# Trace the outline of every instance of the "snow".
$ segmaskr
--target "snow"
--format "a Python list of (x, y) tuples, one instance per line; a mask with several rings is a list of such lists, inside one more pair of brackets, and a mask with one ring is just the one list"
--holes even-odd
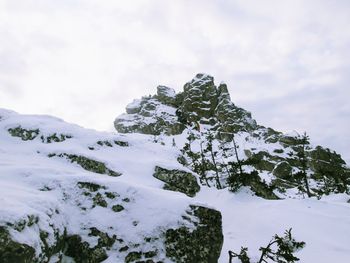
[[(350, 258), (350, 231), (348, 226), (350, 225), (350, 205), (344, 202), (344, 196), (341, 197), (341, 202), (327, 201), (312, 199), (294, 200), (296, 199), (275, 200), (273, 201), (251, 196), (250, 192), (242, 190), (239, 194), (233, 195), (226, 190), (222, 190), (213, 192), (209, 189), (202, 190), (197, 198), (201, 202), (207, 203), (222, 212), (223, 220), (223, 229), (225, 238), (220, 262), (227, 262), (227, 251), (232, 250), (239, 253), (241, 246), (248, 247), (250, 255), (256, 258), (259, 254), (258, 248), (266, 245), (275, 234), (282, 234), (287, 229), (292, 228), (292, 232), (297, 240), (306, 242), (306, 247), (295, 255), (300, 258), (300, 262), (316, 262), (320, 263), (335, 262), (349, 262)], [(337, 199), (340, 195), (333, 195), (333, 198)]]
[(139, 99), (135, 99), (125, 107), (127, 108), (125, 109), (131, 109), (129, 110), (137, 109), (141, 107), (141, 100)]
[[(219, 190), (202, 186), (200, 191), (194, 198), (190, 198), (181, 193), (163, 190), (163, 183), (152, 176), (156, 165), (171, 169), (189, 170), (176, 161), (182, 147), (186, 140), (186, 132), (172, 137), (160, 136), (158, 141), (164, 144), (154, 143), (154, 136), (138, 134), (128, 134), (124, 135), (90, 130), (47, 116), (23, 115), (0, 109), (0, 225), (9, 222), (15, 223), (29, 215), (34, 215), (40, 218), (38, 226), (49, 233), (53, 243), (54, 228), (63, 231), (64, 226), (68, 226), (68, 233), (79, 233), (92, 245), (97, 239), (88, 236), (87, 229), (93, 225), (111, 232), (115, 231), (124, 239), (131, 242), (141, 242), (144, 236), (157, 234), (163, 229), (177, 226), (189, 204), (203, 204), (216, 209), (222, 213), (224, 240), (222, 252), (219, 262), (226, 263), (228, 259), (228, 250), (239, 251), (241, 246), (248, 246), (251, 257), (257, 258), (259, 254), (258, 247), (266, 245), (274, 234), (283, 234), (284, 230), (291, 228), (296, 240), (306, 242), (306, 247), (296, 254), (303, 262), (327, 263), (332, 262), (350, 262), (350, 211), (349, 196), (344, 194), (334, 194), (318, 200), (313, 198), (306, 199), (289, 192), (291, 198), (282, 200), (267, 200), (254, 196), (245, 188), (234, 194), (225, 189)], [(125, 209), (119, 213), (111, 212), (111, 205), (120, 204), (120, 200), (114, 200), (109, 203), (107, 208), (97, 206), (85, 211), (77, 208), (77, 204), (90, 208), (92, 204), (91, 198), (82, 194), (83, 190), (76, 186), (78, 182), (92, 182), (107, 187), (98, 191), (102, 193), (106, 191), (115, 192), (130, 199), (130, 203), (122, 203)], [(46, 157), (50, 153), (73, 153), (104, 162), (109, 168), (121, 173), (121, 177), (112, 177), (83, 170), (79, 165), (73, 164), (64, 159)], [(238, 150), (240, 158), (245, 158), (244, 148), (255, 147), (257, 151), (265, 150), (271, 152), (281, 146), (277, 144), (263, 144), (257, 139), (246, 140), (247, 134), (241, 133), (234, 137), (237, 144), (241, 146)], [(38, 228), (26, 226), (22, 232), (12, 230), (11, 235), (15, 240), (34, 246), (40, 252), (40, 239), (38, 233)], [(24, 129), (40, 129), (38, 137), (31, 141), (23, 141), (17, 137), (12, 137), (6, 130), (20, 126)], [(39, 139), (41, 135), (48, 136), (54, 133), (71, 135), (73, 137), (62, 142), (44, 143)], [(119, 140), (129, 142), (128, 148), (115, 145), (111, 147), (97, 145), (97, 141), (112, 141)], [(174, 115), (172, 107), (160, 106), (157, 111)], [(114, 262), (119, 255), (112, 249), (106, 262)], [(111, 222), (118, 222), (110, 230)], [(264, 179), (269, 180), (269, 174), (264, 174)], [(174, 138), (177, 147), (171, 146)], [(92, 145), (96, 150), (88, 150)], [(45, 187), (52, 190), (44, 191)], [(132, 222), (138, 222), (135, 227)]]

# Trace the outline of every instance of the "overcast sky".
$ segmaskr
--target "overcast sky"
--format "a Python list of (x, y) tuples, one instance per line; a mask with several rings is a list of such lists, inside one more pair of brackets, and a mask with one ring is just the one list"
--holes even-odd
[(129, 1), (103, 0), (0, 0), (0, 107), (24, 113), (53, 115), (89, 128), (112, 131), (114, 118), (123, 112), (126, 104), (141, 96), (155, 93), (156, 86), (160, 84), (167, 85), (178, 91), (198, 72), (205, 72), (215, 77), (216, 84), (223, 81), (228, 84), (232, 100), (238, 105), (250, 111), (260, 124), (282, 131), (305, 131), (312, 137), (312, 142), (329, 147), (339, 152), (350, 162), (350, 0), (258, 0), (212, 1), (172, 0), (135, 0)]

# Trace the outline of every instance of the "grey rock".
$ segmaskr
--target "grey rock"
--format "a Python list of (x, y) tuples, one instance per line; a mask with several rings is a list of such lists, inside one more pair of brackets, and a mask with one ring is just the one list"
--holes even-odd
[(170, 170), (156, 166), (155, 169), (153, 176), (158, 179), (166, 183), (163, 189), (176, 191), (184, 193), (189, 196), (192, 197), (200, 190), (200, 186), (198, 185), (196, 177), (193, 174), (179, 170), (173, 169), (175, 170)]
[(287, 162), (285, 161), (281, 161), (283, 162), (278, 163), (275, 167), (273, 171), (273, 175), (274, 175), (279, 178), (292, 180), (292, 169), (293, 169), (291, 165)]
[(185, 226), (175, 229), (170, 229), (166, 231), (166, 239), (165, 243), (166, 247), (166, 255), (176, 262), (187, 263), (198, 262), (215, 263), (217, 262), (221, 252), (223, 242), (222, 225), (222, 218), (220, 212), (206, 207), (192, 205), (184, 218), (187, 218), (189, 222), (193, 222), (196, 226), (194, 230), (189, 229)]
[(156, 98), (161, 102), (167, 105), (174, 106), (176, 106), (176, 93), (174, 89), (169, 88), (165, 86), (158, 86), (157, 89), (157, 93)]

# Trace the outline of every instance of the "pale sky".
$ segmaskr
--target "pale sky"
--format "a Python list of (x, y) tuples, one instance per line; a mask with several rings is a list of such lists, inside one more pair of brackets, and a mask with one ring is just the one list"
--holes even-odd
[(0, 0), (0, 107), (28, 114), (47, 114), (56, 116), (85, 127), (101, 130), (113, 130), (113, 119), (123, 112), (126, 105), (135, 98), (155, 93), (157, 84), (167, 85), (178, 91), (198, 72), (204, 72), (214, 76), (217, 84), (223, 81), (227, 83), (234, 103), (250, 111), (258, 123), (285, 132), (293, 130), (301, 132), (306, 131), (311, 137), (313, 143), (329, 147), (340, 153), (350, 164), (350, 1), (346, 0), (197, 0), (146, 0), (119, 1), (112, 0)]

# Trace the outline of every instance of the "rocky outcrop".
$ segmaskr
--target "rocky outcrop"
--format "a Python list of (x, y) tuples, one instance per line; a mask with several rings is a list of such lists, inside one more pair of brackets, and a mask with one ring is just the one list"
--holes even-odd
[[(24, 141), (30, 141), (36, 139), (39, 135), (41, 130), (37, 129), (29, 129), (23, 128), (20, 126), (18, 126), (13, 128), (9, 128), (8, 131), (13, 137), (18, 137), (22, 139)], [(62, 134), (52, 133), (54, 134), (46, 135), (41, 135), (40, 138), (43, 143), (63, 142), (67, 139), (71, 139), (73, 137), (70, 135), (66, 134)]]
[(185, 84), (183, 94), (183, 102), (179, 108), (183, 116), (187, 121), (188, 123), (199, 122), (210, 122), (210, 118), (214, 117), (214, 112), (218, 102), (218, 98), (217, 89), (214, 83), (214, 78), (208, 75), (204, 74), (197, 74), (196, 77), (189, 82)]
[(167, 97), (167, 93), (163, 89), (156, 97), (144, 97), (140, 100), (135, 100), (130, 104), (126, 108), (127, 113), (120, 116), (114, 121), (115, 128), (122, 133), (139, 133), (157, 135), (164, 133), (169, 135), (176, 134), (180, 134), (185, 128), (184, 124), (178, 121), (176, 114), (176, 108), (172, 106), (166, 105), (173, 103), (173, 98)]
[(209, 124), (215, 126), (215, 130), (226, 132), (250, 131), (257, 126), (255, 120), (252, 119), (251, 114), (243, 109), (236, 106), (231, 102), (230, 96), (226, 84), (221, 84), (217, 88), (214, 83), (214, 78), (206, 74), (199, 73), (192, 80), (184, 85), (183, 92), (176, 94), (173, 89), (163, 86), (158, 86), (156, 95), (148, 97), (144, 97), (140, 100), (135, 100), (126, 107), (126, 113), (116, 118), (115, 123), (116, 130), (122, 133), (132, 133), (132, 132), (158, 135), (162, 133), (169, 135), (181, 134), (185, 127), (202, 124)]
[(196, 177), (191, 173), (186, 172), (179, 170), (170, 170), (156, 166), (155, 169), (153, 176), (158, 179), (166, 183), (165, 184), (163, 188), (163, 189), (181, 192), (191, 197), (195, 196), (196, 193), (200, 191), (200, 186), (198, 185)]
[[(186, 129), (190, 139), (182, 150), (185, 156), (179, 156), (180, 163), (190, 168), (200, 176), (202, 182), (209, 186), (215, 177), (215, 185), (220, 188), (225, 185), (231, 169), (238, 169), (226, 166), (233, 160), (215, 160), (215, 155), (231, 155), (235, 161), (232, 147), (242, 147), (242, 141), (235, 145), (235, 137), (245, 136), (244, 140), (254, 146), (247, 147), (243, 142), (245, 156), (240, 155), (241, 162), (249, 172), (253, 169), (261, 173), (267, 173), (272, 176), (269, 185), (257, 183), (252, 189), (256, 194), (265, 198), (275, 198), (274, 193), (266, 194), (272, 190), (265, 187), (274, 187), (282, 193), (287, 188), (298, 187), (303, 190), (303, 181), (301, 174), (306, 165), (308, 175), (317, 181), (322, 181), (324, 188), (330, 188), (326, 185), (337, 185), (336, 189), (332, 186), (330, 191), (345, 192), (349, 183), (349, 172), (340, 156), (320, 147), (313, 148), (305, 145), (304, 138), (297, 133), (284, 134), (273, 129), (258, 125), (249, 112), (235, 105), (232, 101), (226, 84), (215, 85), (213, 77), (206, 74), (200, 73), (184, 85), (183, 91), (177, 94), (174, 90), (164, 86), (157, 86), (157, 95), (143, 98), (127, 106), (127, 113), (118, 117), (115, 122), (115, 126), (118, 131), (124, 133), (135, 132), (158, 135), (163, 133), (167, 135), (173, 135), (180, 134)], [(229, 144), (219, 149), (214, 149), (207, 144), (209, 136), (214, 136), (218, 144)], [(165, 183), (165, 188), (177, 191), (185, 191), (174, 185), (180, 182)], [(196, 152), (192, 150), (189, 144), (196, 142), (201, 150)], [(325, 193), (319, 186), (316, 192)], [(231, 153), (223, 152), (226, 147)], [(305, 150), (305, 158), (300, 156)], [(266, 150), (271, 147), (272, 151)]]
[(0, 262), (5, 263), (11, 263), (15, 262), (26, 263), (34, 262), (35, 256), (35, 249), (26, 244), (24, 244), (14, 241), (11, 237), (9, 233), (7, 228), (3, 226), (0, 226)]
[(176, 107), (177, 103), (176, 102), (176, 94), (175, 90), (165, 86), (158, 86), (157, 89), (157, 95), (154, 97), (157, 99), (162, 103), (166, 105)]
[(187, 263), (198, 262), (217, 263), (220, 255), (223, 242), (222, 225), (222, 220), (220, 212), (212, 209), (200, 206), (195, 206), (191, 205), (189, 210), (186, 211), (187, 215), (183, 216), (184, 219), (196, 226), (194, 230), (192, 230), (185, 226), (175, 229), (170, 229), (166, 231), (166, 238), (165, 242), (166, 248), (166, 255), (176, 262)]
[(222, 83), (218, 88), (218, 104), (215, 110), (215, 115), (220, 124), (218, 131), (226, 133), (235, 133), (241, 131), (251, 131), (257, 128), (256, 121), (252, 117), (250, 113), (245, 110), (234, 105), (234, 104), (231, 100), (230, 95), (227, 88), (227, 85)]
[[(9, 263), (15, 262), (24, 263), (36, 262), (40, 263), (49, 262), (60, 262), (64, 257), (69, 257), (78, 263), (88, 262), (93, 263), (101, 262), (107, 259), (112, 250), (115, 262), (163, 262), (169, 260), (176, 262), (217, 262), (220, 255), (223, 242), (221, 216), (220, 212), (203, 206), (189, 205), (184, 212), (175, 210), (179, 219), (169, 220), (170, 224), (164, 222), (151, 232), (138, 230), (145, 223), (149, 224), (147, 216), (154, 214), (135, 213), (135, 208), (139, 207), (139, 202), (143, 202), (136, 196), (120, 192), (104, 184), (86, 181), (78, 181), (75, 188), (69, 189), (56, 188), (54, 192), (64, 192), (60, 205), (62, 209), (57, 208), (53, 214), (48, 213), (48, 217), (42, 216), (38, 217), (28, 215), (25, 220), (15, 222), (0, 220), (0, 262)], [(104, 216), (112, 218), (119, 216), (116, 221), (102, 219), (100, 224), (92, 220), (98, 210), (98, 216)], [(27, 244), (16, 241), (27, 233), (31, 233), (31, 241)], [(74, 218), (80, 222), (61, 221), (64, 217), (69, 217), (80, 214), (80, 218)], [(46, 226), (46, 220), (50, 220), (50, 232)], [(49, 194), (53, 189), (42, 189)], [(122, 231), (126, 226), (129, 230), (128, 232)], [(71, 223), (79, 227), (69, 227)], [(68, 204), (69, 209), (63, 208)], [(129, 232), (137, 231), (133, 235)]]
[(288, 180), (291, 180), (292, 175), (292, 171), (293, 169), (291, 165), (288, 162), (284, 161), (279, 163), (278, 163), (275, 167), (273, 171), (273, 175), (277, 176), (276, 177)]
[(52, 153), (47, 156), (51, 158), (56, 156), (62, 158), (66, 158), (72, 162), (72, 163), (76, 163), (82, 167), (84, 169), (95, 173), (104, 174), (115, 177), (122, 175), (120, 173), (112, 170), (106, 167), (106, 164), (102, 162), (88, 158), (84, 156), (74, 154), (70, 154), (64, 153), (58, 154)]

